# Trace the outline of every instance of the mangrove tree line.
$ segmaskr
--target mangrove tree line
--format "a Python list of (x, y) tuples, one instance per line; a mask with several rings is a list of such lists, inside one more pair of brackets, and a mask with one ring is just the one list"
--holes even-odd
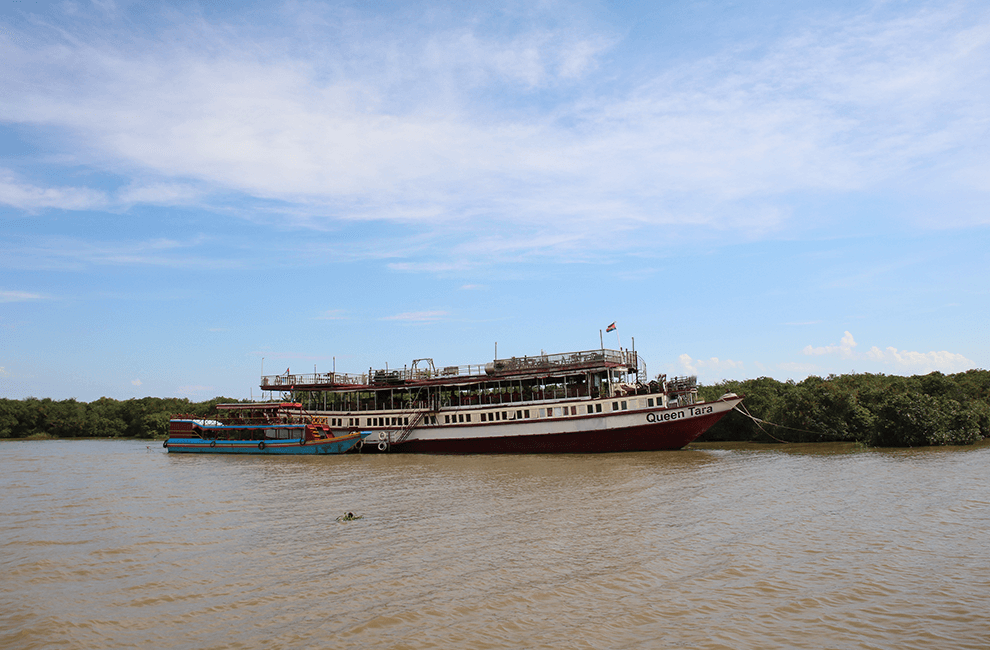
[(877, 374), (849, 374), (824, 378), (813, 376), (799, 382), (782, 382), (766, 377), (743, 381), (726, 381), (698, 389), (701, 398), (712, 401), (728, 391), (745, 396), (744, 405), (752, 415), (765, 422), (758, 423), (738, 412), (732, 412), (709, 430), (700, 441), (816, 442), (833, 441), (855, 441), (871, 446), (914, 446), (970, 444), (990, 436), (990, 371), (972, 370), (950, 375), (934, 372), (926, 375), (906, 377)]

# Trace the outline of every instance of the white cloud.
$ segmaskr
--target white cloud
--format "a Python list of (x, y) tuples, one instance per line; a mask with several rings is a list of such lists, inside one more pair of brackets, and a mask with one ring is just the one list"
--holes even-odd
[(449, 313), (445, 311), (422, 311), (418, 312), (407, 312), (383, 318), (383, 320), (388, 320), (414, 322), (432, 322), (444, 319)]
[(0, 169), (0, 203), (30, 212), (45, 208), (52, 208), (70, 210), (88, 210), (105, 208), (108, 204), (107, 197), (103, 192), (86, 188), (72, 187), (41, 187), (19, 180), (11, 170)]
[(30, 301), (43, 299), (43, 296), (39, 294), (19, 291), (0, 290), (0, 303)]
[(139, 379), (135, 379), (131, 381), (131, 384), (137, 387), (141, 386), (143, 382)]
[(946, 351), (934, 351), (925, 353), (902, 350), (892, 347), (883, 348), (883, 350), (873, 345), (867, 353), (869, 359), (893, 366), (902, 371), (918, 374), (926, 374), (936, 370), (947, 373), (954, 373), (974, 368), (976, 363), (963, 355)]
[(893, 367), (899, 372), (908, 372), (914, 374), (924, 374), (936, 370), (948, 373), (958, 372), (975, 367), (976, 363), (961, 354), (944, 351), (934, 351), (925, 353), (902, 350), (889, 346), (883, 349), (874, 345), (864, 354), (855, 351), (857, 344), (850, 332), (846, 331), (839, 345), (820, 346), (816, 347), (809, 345), (802, 350), (805, 355), (818, 356), (834, 356), (846, 360), (855, 360), (876, 362)]
[(739, 370), (743, 370), (743, 363), (728, 359), (723, 360), (716, 357), (694, 360), (689, 354), (681, 354), (677, 359), (682, 370), (692, 375), (697, 375), (707, 381), (723, 378), (726, 372)]
[(802, 350), (805, 355), (819, 356), (824, 355), (838, 355), (843, 358), (850, 358), (854, 356), (854, 349), (857, 344), (849, 331), (845, 331), (844, 335), (838, 345), (832, 345), (819, 347), (807, 346)]
[[(337, 18), (316, 8), (298, 9), (309, 38), (287, 50), (274, 24), (269, 37), (244, 33), (249, 28), (185, 18), (149, 34), (87, 34), (69, 26), (61, 38), (17, 32), (0, 42), (0, 85), (14, 89), (0, 106), (0, 120), (71, 133), (71, 161), (153, 179), (133, 183), (112, 196), (84, 187), (41, 187), (0, 176), (0, 201), (25, 210), (206, 202), (213, 193), (239, 192), (253, 198), (280, 201), (307, 228), (327, 219), (394, 220), (443, 227), (468, 244), (443, 248), (458, 260), (394, 266), (408, 270), (461, 269), (495, 257), (554, 253), (564, 256), (643, 245), (642, 229), (659, 224), (693, 224), (754, 234), (780, 228), (791, 219), (795, 192), (859, 192), (897, 185), (914, 191), (979, 181), (972, 191), (985, 192), (986, 147), (989, 99), (990, 19), (978, 5), (963, 3), (885, 18), (867, 12), (828, 24), (809, 25), (776, 41), (742, 45), (697, 61), (641, 62), (636, 80), (623, 76), (623, 43), (611, 35), (533, 20), (525, 31), (488, 31), (478, 16), (443, 29)], [(512, 235), (491, 234), (493, 224), (505, 226)], [(563, 88), (569, 92), (534, 96), (534, 92)]]
[(145, 185), (133, 185), (119, 191), (116, 196), (116, 201), (121, 204), (159, 204), (172, 205), (192, 203), (201, 198), (203, 194), (200, 190), (189, 185), (170, 183), (154, 183)]

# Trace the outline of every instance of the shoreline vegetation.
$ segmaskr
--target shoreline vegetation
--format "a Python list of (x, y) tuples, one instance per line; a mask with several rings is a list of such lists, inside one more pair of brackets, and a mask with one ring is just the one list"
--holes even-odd
[[(948, 376), (938, 372), (907, 377), (872, 374), (831, 375), (825, 378), (813, 376), (799, 382), (782, 382), (766, 377), (741, 381), (725, 381), (699, 388), (699, 397), (709, 402), (730, 391), (746, 397), (743, 404), (759, 423), (737, 411), (730, 412), (695, 442), (702, 443), (726, 442), (781, 443), (846, 442), (875, 447), (907, 447), (973, 444), (990, 436), (990, 370), (973, 370)], [(208, 418), (216, 414), (216, 404), (248, 401), (221, 397), (202, 402), (192, 402), (187, 399), (146, 397), (121, 401), (104, 397), (88, 403), (71, 399), (58, 401), (31, 397), (22, 400), (0, 399), (0, 439), (136, 438), (141, 439), (166, 439), (170, 417), (179, 413)]]
[(935, 372), (907, 377), (878, 374), (831, 375), (825, 378), (812, 376), (800, 382), (782, 382), (766, 377), (742, 381), (724, 381), (714, 385), (699, 387), (699, 398), (712, 401), (728, 391), (745, 396), (743, 404), (754, 417), (764, 421), (759, 423), (737, 411), (731, 412), (702, 435), (696, 442), (732, 441), (768, 443), (853, 442), (872, 447), (907, 447), (973, 444), (990, 436), (990, 370), (972, 370), (950, 375)]

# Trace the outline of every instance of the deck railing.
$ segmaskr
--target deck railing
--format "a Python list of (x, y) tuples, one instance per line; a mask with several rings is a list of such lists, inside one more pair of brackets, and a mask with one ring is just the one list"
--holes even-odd
[(486, 364), (473, 364), (433, 368), (386, 368), (359, 374), (329, 372), (325, 373), (287, 374), (263, 376), (261, 386), (263, 390), (290, 391), (296, 386), (367, 386), (384, 387), (401, 384), (410, 381), (479, 376), (493, 376), (536, 371), (554, 372), (571, 368), (609, 366), (621, 366), (635, 370), (641, 365), (636, 351), (600, 349), (590, 351), (517, 357), (495, 360)]

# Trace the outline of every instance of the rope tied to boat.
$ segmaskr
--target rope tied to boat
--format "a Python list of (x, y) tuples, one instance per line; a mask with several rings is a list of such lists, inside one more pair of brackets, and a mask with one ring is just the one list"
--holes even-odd
[(774, 440), (786, 444), (790, 444), (790, 442), (776, 437), (763, 428), (762, 423), (769, 426), (817, 435), (821, 435), (821, 432), (817, 432), (768, 422), (753, 415), (746, 408), (741, 402), (732, 409), (752, 420), (763, 433)]

